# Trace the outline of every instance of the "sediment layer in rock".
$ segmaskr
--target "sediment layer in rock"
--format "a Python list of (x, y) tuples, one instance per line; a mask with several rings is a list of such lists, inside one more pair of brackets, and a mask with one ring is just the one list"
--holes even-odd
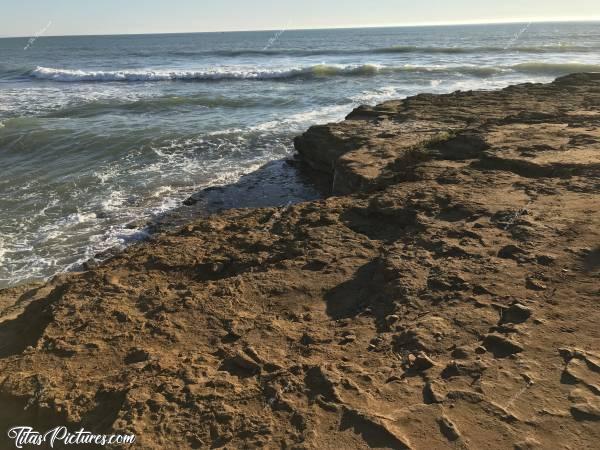
[(65, 423), (100, 432), (135, 432), (139, 448), (494, 448), (593, 448), (600, 439), (599, 279), (600, 275), (600, 74), (564, 77), (551, 84), (521, 85), (494, 92), (463, 92), (438, 96), (426, 94), (373, 107), (358, 108), (342, 123), (314, 127), (295, 141), (301, 158), (338, 196), (278, 209), (235, 210), (193, 222), (173, 233), (159, 235), (87, 272), (58, 276), (48, 285), (0, 293), (0, 305), (17, 301), (0, 320), (0, 429), (26, 424), (42, 429)]

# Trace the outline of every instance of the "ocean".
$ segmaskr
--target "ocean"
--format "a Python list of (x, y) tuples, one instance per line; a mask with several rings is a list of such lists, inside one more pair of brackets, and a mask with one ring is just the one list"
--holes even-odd
[[(285, 30), (250, 32), (104, 36), (13, 38), (0, 39), (0, 288), (46, 278), (58, 272), (76, 269), (85, 261), (109, 249), (118, 248), (148, 236), (141, 223), (180, 208), (183, 200), (204, 188), (234, 183), (271, 161), (283, 160), (293, 155), (292, 138), (314, 124), (340, 120), (355, 107), (424, 92), (441, 93), (457, 90), (495, 89), (519, 82), (545, 82), (571, 72), (600, 71), (600, 23), (534, 23), (522, 24), (320, 30)], [(310, 188), (292, 190), (274, 201), (267, 191), (240, 193), (237, 206), (255, 205), (296, 201), (315, 195)], [(270, 170), (271, 184), (299, 183), (283, 163)]]

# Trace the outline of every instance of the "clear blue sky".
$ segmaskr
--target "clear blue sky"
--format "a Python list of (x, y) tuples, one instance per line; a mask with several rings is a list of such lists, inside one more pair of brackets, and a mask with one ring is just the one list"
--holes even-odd
[(544, 20), (600, 20), (600, 0), (338, 0), (172, 0), (0, 0), (0, 36), (32, 36), (52, 21), (45, 35), (187, 32), (275, 29), (290, 28), (310, 28), (457, 23)]

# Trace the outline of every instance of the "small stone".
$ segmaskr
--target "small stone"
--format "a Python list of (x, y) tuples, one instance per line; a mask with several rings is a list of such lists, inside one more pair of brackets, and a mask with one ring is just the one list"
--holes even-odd
[(253, 359), (256, 363), (261, 364), (264, 362), (255, 349), (251, 346), (248, 346), (244, 348), (244, 352)]
[(444, 379), (448, 379), (459, 376), (468, 376), (474, 379), (481, 378), (482, 374), (488, 368), (487, 364), (477, 360), (464, 362), (455, 360), (448, 363), (440, 375)]
[(303, 333), (302, 338), (301, 336), (300, 342), (302, 345), (307, 346), (316, 344), (316, 340), (306, 333)]
[(475, 348), (475, 353), (476, 353), (480, 355), (484, 354), (488, 351), (487, 350), (484, 346), (479, 346)]
[(527, 321), (532, 314), (532, 310), (521, 304), (517, 303), (504, 310), (502, 316), (501, 323), (511, 323), (518, 324)]
[(236, 353), (236, 354), (228, 358), (225, 362), (233, 365), (245, 371), (253, 373), (260, 373), (261, 369), (260, 365), (255, 362), (254, 360), (242, 353)]
[(215, 274), (218, 274), (222, 272), (225, 266), (223, 265), (225, 264), (218, 262), (220, 263), (213, 263), (211, 267), (211, 272)]
[(517, 450), (533, 450), (541, 447), (541, 446), (540, 442), (534, 439), (529, 437), (530, 438), (527, 438), (523, 441), (518, 442), (514, 444), (514, 449)]
[(549, 255), (545, 254), (547, 255), (538, 255), (536, 258), (537, 262), (542, 265), (547, 266), (553, 265), (556, 259), (554, 256)]
[(433, 381), (426, 382), (424, 389), (424, 395), (427, 403), (443, 403), (446, 396), (445, 391), (438, 383)]
[(518, 255), (522, 255), (526, 253), (524, 250), (517, 246), (511, 244), (506, 246), (499, 250), (498, 255), (498, 257), (505, 259), (516, 259), (515, 257)]
[(571, 413), (573, 417), (577, 420), (586, 421), (600, 421), (600, 402), (593, 402), (595, 403), (590, 402), (580, 403), (576, 404), (571, 407)]
[(452, 351), (451, 356), (456, 359), (466, 359), (470, 356), (469, 355), (468, 351), (463, 347), (458, 347)]
[(347, 378), (343, 378), (341, 381), (341, 384), (345, 389), (359, 392), (360, 390), (360, 388), (351, 380)]
[(386, 380), (386, 384), (397, 381), (402, 381), (402, 378), (400, 376), (394, 375), (392, 376), (391, 376)]
[(353, 342), (356, 341), (357, 337), (353, 334), (348, 334), (344, 336), (340, 342), (340, 345), (345, 345)]
[(438, 423), (441, 431), (444, 436), (450, 441), (455, 441), (460, 438), (460, 434), (456, 426), (450, 419), (445, 416), (443, 416), (438, 419)]
[(104, 278), (105, 283), (114, 287), (116, 287), (120, 288), (121, 286), (120, 282), (118, 277), (114, 276), (115, 275), (106, 274)]
[(95, 259), (90, 259), (82, 264), (83, 268), (83, 269), (88, 271), (97, 268), (99, 264), (98, 263)]
[(505, 357), (509, 356), (513, 354), (522, 352), (524, 349), (522, 345), (511, 339), (501, 335), (497, 334), (488, 334), (484, 339), (483, 344), (486, 349), (492, 353), (497, 357)]
[(399, 321), (399, 319), (400, 319), (398, 315), (392, 314), (394, 315), (388, 315), (386, 318), (386, 323), (389, 325), (391, 325)]
[(420, 352), (415, 356), (414, 360), (411, 365), (411, 369), (418, 371), (425, 371), (431, 368), (435, 365), (434, 361), (430, 358), (424, 352)]
[(146, 361), (150, 359), (150, 354), (146, 350), (138, 348), (131, 348), (125, 358), (125, 364), (134, 364)]
[(113, 311), (112, 315), (115, 317), (118, 322), (122, 323), (130, 321), (130, 319), (128, 315), (124, 312), (120, 311)]
[(538, 280), (534, 278), (530, 277), (528, 277), (526, 281), (526, 285), (527, 289), (539, 291), (547, 290), (547, 286), (542, 283)]
[(473, 293), (476, 295), (493, 295), (491, 291), (488, 290), (488, 289), (481, 285), (478, 284), (473, 286)]

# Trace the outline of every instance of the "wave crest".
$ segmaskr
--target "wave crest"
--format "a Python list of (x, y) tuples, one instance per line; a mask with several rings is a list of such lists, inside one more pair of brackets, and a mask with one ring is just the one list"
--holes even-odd
[(410, 72), (456, 72), (474, 75), (490, 75), (500, 70), (492, 67), (465, 66), (461, 67), (425, 66), (413, 66), (409, 65), (393, 67), (374, 64), (346, 65), (334, 65), (320, 64), (306, 67), (283, 69), (220, 69), (193, 71), (172, 71), (158, 70), (136, 71), (89, 71), (38, 67), (30, 72), (30, 76), (37, 79), (65, 82), (141, 82), (164, 81), (206, 81), (229, 80), (267, 80), (329, 77), (342, 76), (371, 76), (383, 73)]
[(149, 70), (143, 71), (89, 71), (38, 67), (28, 74), (37, 79), (64, 82), (144, 82), (167, 81), (207, 81), (230, 80), (281, 80), (323, 78), (345, 76), (374, 76), (379, 74), (412, 73), (459, 74), (480, 77), (488, 77), (498, 74), (514, 72), (557, 76), (577, 72), (600, 72), (600, 65), (576, 63), (558, 63), (528, 62), (507, 66), (415, 66), (411, 65), (395, 66), (385, 66), (374, 64), (344, 65), (332, 65), (322, 64), (303, 67), (280, 69), (219, 69), (192, 71)]

